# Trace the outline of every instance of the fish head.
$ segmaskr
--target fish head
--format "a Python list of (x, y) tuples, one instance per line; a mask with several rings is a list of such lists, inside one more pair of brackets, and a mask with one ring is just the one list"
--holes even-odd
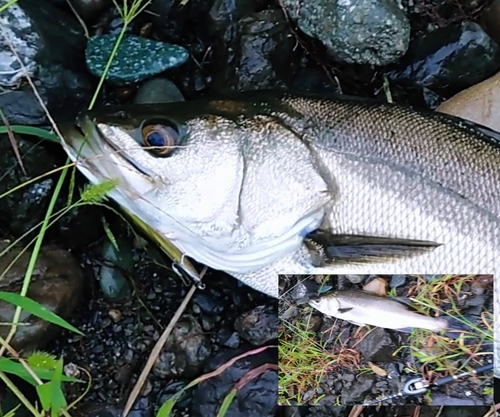
[(331, 316), (336, 316), (340, 309), (340, 303), (335, 293), (330, 294), (316, 297), (309, 299), (309, 305), (314, 308), (326, 315)]
[[(185, 254), (213, 268), (239, 274), (258, 270), (294, 251), (301, 245), (304, 235), (318, 226), (323, 218), (323, 207), (331, 198), (326, 192), (327, 186), (319, 174), (306, 146), (286, 124), (251, 104), (228, 100), (203, 100), (194, 102), (108, 107), (78, 116), (77, 127), (63, 129), (64, 148), (81, 172), (93, 183), (110, 180), (117, 183), (108, 196), (174, 244)], [(298, 196), (291, 201), (290, 195)]]

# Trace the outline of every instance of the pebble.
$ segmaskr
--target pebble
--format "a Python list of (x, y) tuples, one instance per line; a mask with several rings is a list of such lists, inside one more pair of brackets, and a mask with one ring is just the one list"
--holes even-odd
[(122, 271), (126, 271), (130, 272), (133, 268), (133, 255), (132, 250), (127, 241), (121, 240), (117, 241), (118, 250), (109, 239), (106, 239), (102, 247), (102, 257), (113, 266), (103, 265), (99, 268), (98, 278), (99, 284), (105, 298), (111, 301), (121, 301), (127, 299), (131, 296), (131, 288), (129, 283)]
[(184, 97), (178, 87), (171, 81), (162, 77), (158, 77), (146, 81), (141, 85), (136, 94), (134, 101), (137, 104), (144, 104), (167, 103), (184, 101)]
[(500, 71), (498, 73), (482, 82), (458, 93), (437, 107), (436, 111), (460, 117), (488, 127), (492, 129), (500, 132)]
[[(116, 85), (133, 84), (147, 79), (164, 71), (184, 64), (189, 57), (188, 51), (183, 47), (127, 34), (123, 38), (105, 79), (109, 82)], [(112, 35), (99, 35), (90, 38), (85, 52), (87, 67), (94, 76), (101, 78), (118, 36)]]
[(211, 354), (212, 347), (209, 339), (193, 315), (186, 314), (179, 320), (164, 346), (153, 367), (153, 373), (160, 378), (189, 378), (198, 376), (207, 359)]
[(278, 336), (278, 330), (279, 322), (277, 310), (277, 306), (267, 305), (265, 306), (258, 306), (248, 312), (243, 314), (235, 320), (234, 328), (244, 340), (255, 346), (260, 346), (273, 340), (277, 340)]

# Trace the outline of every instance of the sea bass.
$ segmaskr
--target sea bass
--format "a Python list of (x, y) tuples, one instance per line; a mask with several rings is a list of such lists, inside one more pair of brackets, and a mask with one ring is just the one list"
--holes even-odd
[[(344, 98), (328, 98), (284, 92), (262, 91), (241, 93), (230, 98), (197, 100), (179, 103), (107, 107), (78, 116), (78, 126), (61, 127), (66, 140), (63, 148), (92, 183), (114, 179), (117, 185), (108, 195), (156, 234), (171, 242), (182, 254), (208, 266), (226, 272), (252, 287), (274, 297), (278, 296), (278, 274), (350, 274), (354, 273), (387, 274), (495, 274), (500, 268), (500, 134), (470, 122), (435, 112), (413, 110), (402, 106)], [(497, 343), (495, 350), (499, 357), (497, 373), (500, 377), (500, 347)]]
[(309, 304), (313, 307), (326, 315), (348, 321), (359, 326), (370, 325), (390, 329), (405, 331), (409, 331), (414, 328), (418, 328), (430, 330), (436, 332), (449, 328), (448, 321), (442, 317), (430, 317), (410, 310), (408, 306), (396, 300), (360, 290), (346, 290), (328, 293), (316, 298), (309, 300)]

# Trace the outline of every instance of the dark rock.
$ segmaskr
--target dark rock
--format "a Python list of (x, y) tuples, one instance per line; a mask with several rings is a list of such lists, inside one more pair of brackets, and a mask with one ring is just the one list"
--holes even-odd
[(81, 18), (85, 21), (94, 19), (100, 16), (101, 13), (106, 9), (113, 6), (112, 0), (71, 0), (71, 3), (75, 10)]
[(392, 275), (391, 280), (389, 286), (391, 288), (396, 288), (402, 286), (404, 286), (406, 282), (406, 279), (407, 275), (395, 274), (397, 275)]
[(220, 314), (224, 309), (224, 303), (222, 302), (220, 294), (215, 291), (206, 289), (208, 290), (197, 292), (194, 298), (195, 305), (199, 307), (204, 314), (215, 315)]
[(407, 56), (400, 66), (388, 72), (387, 76), (395, 82), (427, 87), (446, 88), (453, 92), (467, 88), (484, 80), (500, 69), (500, 48), (481, 28), (478, 24), (471, 22), (464, 22), (438, 29), (426, 35), (421, 36), (412, 41)]
[(106, 238), (102, 248), (102, 256), (104, 260), (104, 264), (99, 269), (98, 281), (105, 298), (111, 301), (118, 301), (127, 299), (131, 294), (130, 284), (124, 274), (133, 270), (133, 255), (132, 248), (128, 241), (121, 239), (117, 241), (118, 249)]
[(229, 26), (223, 34), (218, 35), (214, 48), (214, 61), (213, 78), (210, 87), (211, 91), (218, 94), (240, 91), (269, 88), (283, 87), (290, 82), (295, 70), (298, 66), (298, 51), (294, 51), (295, 41), (291, 34), (289, 27), (281, 11), (277, 10), (265, 10), (248, 17), (244, 18)]
[[(133, 84), (151, 77), (168, 69), (180, 66), (186, 62), (189, 56), (188, 51), (183, 47), (153, 40), (134, 35), (126, 34), (122, 39), (112, 63), (106, 76), (106, 80), (111, 83), (117, 85)], [(118, 37), (112, 34), (90, 37), (85, 53), (88, 70), (96, 77), (102, 77), (109, 58), (114, 48)]]
[(321, 94), (330, 94), (339, 93), (338, 86), (333, 83), (323, 69), (313, 67), (300, 69), (291, 82), (290, 89), (294, 90), (310, 92)]
[(277, 305), (273, 306), (266, 305), (268, 306), (259, 306), (243, 314), (235, 320), (235, 328), (242, 338), (255, 346), (260, 346), (278, 338), (278, 330), (279, 322), (277, 309)]
[(153, 368), (154, 374), (162, 378), (174, 378), (183, 377), (190, 378), (198, 375), (211, 353), (211, 347), (209, 339), (193, 316), (189, 315), (184, 315), (177, 324), (156, 361)]
[[(169, 383), (163, 388), (159, 395), (159, 399), (158, 403), (162, 405), (172, 397), (182, 390), (188, 383), (184, 381), (179, 381), (177, 382)], [(175, 405), (177, 409), (181, 409), (186, 408), (190, 404), (191, 398), (192, 388), (184, 391), (177, 400)]]
[(375, 328), (374, 330), (367, 334), (359, 344), (358, 349), (367, 361), (380, 362), (388, 362), (394, 359), (392, 355), (395, 348), (395, 341), (389, 332), (381, 328)]
[[(0, 22), (10, 43), (15, 49), (36, 86), (44, 104), (52, 115), (74, 115), (88, 100), (92, 91), (88, 75), (85, 73), (84, 54), (85, 39), (82, 28), (74, 17), (47, 1), (33, 0), (20, 0), (1, 13)], [(26, 81), (23, 69), (2, 35), (2, 61), (0, 65), (0, 86), (9, 90), (0, 95), (0, 107), (11, 124), (41, 125), (47, 122), (45, 113), (37, 98)]]
[(15, 135), (18, 149), (21, 156), (27, 175), (24, 174), (18, 162), (7, 135), (0, 135), (0, 165), (2, 172), (0, 184), (0, 194), (8, 192), (10, 193), (0, 199), (0, 220), (13, 236), (20, 236), (42, 221), (51, 198), (56, 179), (54, 175), (41, 178), (14, 191), (15, 187), (31, 179), (42, 175), (55, 167), (55, 159), (45, 147), (37, 146), (33, 142), (24, 139), (19, 135)]
[(393, 62), (403, 56), (408, 47), (410, 35), (410, 24), (398, 1), (392, 0), (359, 0), (354, 2), (350, 1), (314, 0), (297, 4), (296, 0), (284, 0), (283, 4), (292, 19), (297, 21), (299, 28), (308, 35), (321, 41), (336, 60), (347, 63), (383, 65)]
[(498, 24), (500, 17), (500, 0), (493, 0), (488, 6), (484, 8), (482, 12), (480, 17), (481, 25), (492, 39), (500, 46), (500, 25)]
[(211, 30), (214, 32), (225, 30), (230, 24), (234, 24), (240, 19), (249, 15), (257, 10), (265, 2), (262, 0), (257, 1), (253, 0), (215, 0), (209, 14)]
[(139, 88), (133, 101), (138, 104), (179, 102), (185, 100), (182, 94), (175, 84), (166, 78), (158, 77), (147, 81)]
[[(278, 408), (277, 404), (278, 398), (277, 388), (278, 384), (277, 371), (273, 369), (268, 369), (254, 377), (250, 378), (249, 372), (266, 364), (277, 364), (277, 351), (268, 349), (256, 355), (250, 355), (237, 361), (222, 373), (199, 384), (193, 395), (193, 400), (190, 410), (190, 417), (215, 417), (219, 411), (223, 400), (238, 383), (242, 384), (229, 407), (226, 415), (232, 417), (246, 417), (250, 416), (269, 417), (274, 417)], [(245, 351), (222, 351), (210, 360), (205, 371), (210, 372), (219, 368), (237, 355)], [(249, 378), (246, 382), (243, 378)]]
[[(84, 285), (84, 278), (79, 265), (70, 253), (51, 245), (41, 247), (36, 265), (30, 283), (27, 296), (66, 320), (82, 300)], [(60, 332), (61, 328), (23, 311), (20, 322), (26, 324), (18, 327), (15, 336), (10, 344), (14, 349), (25, 352), (42, 349), (52, 338)], [(23, 247), (16, 246), (0, 258), (0, 271), (5, 274), (0, 281), (0, 291), (19, 293), (21, 289), (32, 251), (26, 251), (15, 261)], [(12, 322), (16, 306), (0, 300), (0, 323), (8, 323)], [(10, 330), (10, 326), (0, 326), (0, 336), (5, 338)], [(0, 245), (0, 252), (7, 248), (9, 242), (3, 241)], [(7, 270), (12, 261), (13, 267)]]
[(358, 404), (362, 403), (366, 396), (366, 395), (371, 389), (374, 383), (375, 375), (369, 375), (361, 374), (357, 376), (355, 381), (348, 387), (344, 386), (341, 395), (342, 399), (342, 403), (347, 404)]

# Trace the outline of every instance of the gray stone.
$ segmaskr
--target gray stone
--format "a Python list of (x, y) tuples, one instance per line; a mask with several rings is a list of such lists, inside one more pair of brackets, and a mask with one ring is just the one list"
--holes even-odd
[[(74, 257), (68, 252), (52, 245), (48, 245), (41, 248), (31, 280), (27, 296), (66, 320), (82, 300), (84, 285), (83, 275), (80, 266)], [(15, 335), (10, 345), (16, 350), (26, 352), (43, 349), (50, 340), (60, 332), (61, 328), (23, 311), (20, 321), (23, 325), (19, 326)], [(0, 258), (0, 271), (6, 275), (0, 280), (0, 291), (19, 293), (21, 289), (31, 255), (30, 250), (20, 254), (24, 246), (16, 246)], [(16, 307), (12, 304), (0, 300), (0, 323), (11, 323)], [(0, 330), (0, 336), (5, 338), (10, 330), (10, 326), (1, 325)], [(3, 240), (0, 244), (0, 252), (7, 248), (9, 242)], [(12, 262), (12, 267), (6, 271)], [(19, 259), (15, 260), (19, 254)]]
[(349, 63), (385, 65), (395, 61), (405, 54), (409, 44), (410, 32), (410, 25), (407, 17), (396, 0), (315, 0), (309, 1), (283, 0), (284, 5), (291, 18), (297, 21), (299, 28), (308, 35), (321, 41), (336, 60)]
[(211, 345), (210, 340), (196, 320), (193, 316), (186, 314), (179, 320), (164, 346), (153, 367), (153, 373), (160, 378), (177, 378), (181, 377), (190, 378), (198, 375), (202, 369), (207, 359), (211, 354)]
[[(118, 85), (132, 84), (147, 79), (168, 69), (180, 66), (187, 61), (190, 53), (183, 47), (127, 34), (121, 41), (106, 77), (107, 82)], [(89, 71), (97, 77), (102, 77), (109, 58), (115, 46), (117, 35), (110, 34), (90, 37), (86, 50), (86, 60)]]
[[(73, 16), (61, 10), (50, 2), (37, 0), (20, 0), (15, 4), (10, 6), (0, 14), (0, 24), (3, 28), (0, 33), (0, 107), (11, 124), (39, 125), (46, 123), (46, 117), (42, 107), (27, 81), (28, 75), (35, 84), (44, 104), (52, 114), (60, 114), (64, 112), (73, 112), (87, 102), (91, 92), (91, 87), (88, 75), (84, 73), (84, 65), (83, 54), (85, 39), (82, 28)], [(14, 48), (26, 70), (25, 72), (8, 44)], [(0, 0), (0, 6), (7, 4), (8, 0)]]
[(136, 94), (134, 101), (137, 104), (147, 104), (164, 103), (184, 101), (184, 97), (176, 85), (168, 79), (162, 77), (158, 77), (149, 80), (142, 84)]

